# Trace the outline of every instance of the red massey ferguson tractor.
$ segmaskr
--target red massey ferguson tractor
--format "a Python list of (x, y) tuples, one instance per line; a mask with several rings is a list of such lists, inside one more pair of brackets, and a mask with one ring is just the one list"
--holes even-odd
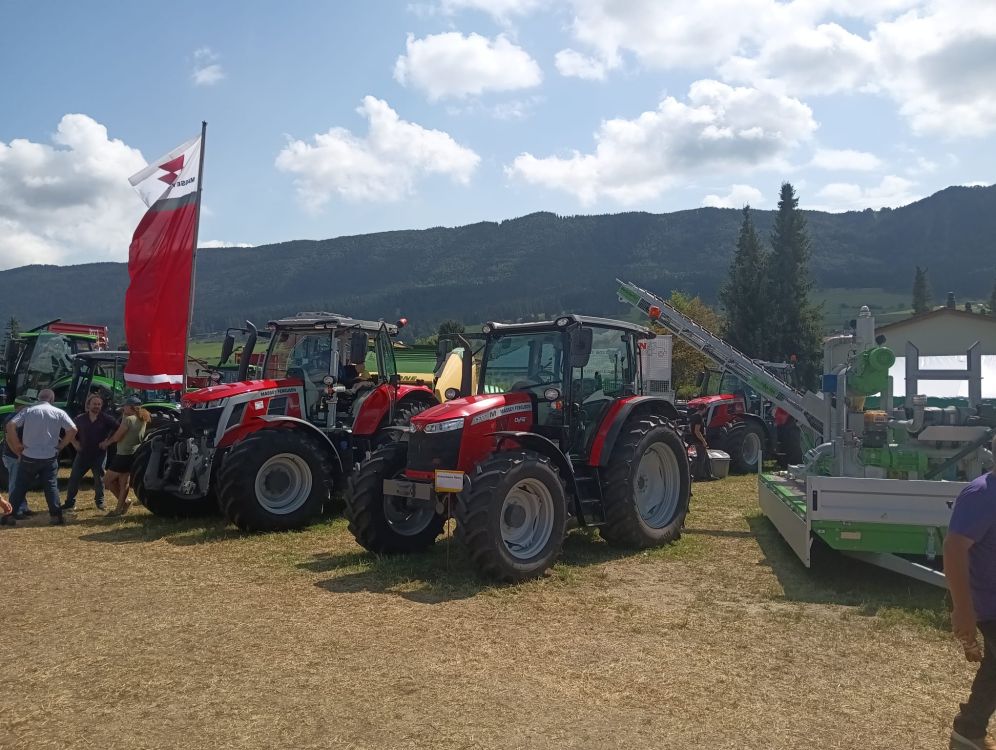
[(666, 544), (679, 538), (689, 502), (689, 468), (684, 446), (673, 425), (679, 413), (667, 400), (645, 395), (638, 351), (640, 342), (656, 335), (644, 327), (618, 321), (569, 315), (547, 322), (484, 325), (485, 340), (476, 395), (457, 398), (413, 416), (405, 439), (386, 444), (372, 454), (351, 478), (346, 507), (350, 529), (361, 546), (376, 553), (415, 552), (433, 545), (450, 513), (457, 519), (456, 533), (478, 569), (486, 576), (505, 581), (519, 581), (542, 574), (557, 560), (568, 525), (597, 525), (604, 539), (615, 545), (640, 548)]
[[(802, 462), (801, 431), (789, 414), (766, 399), (747, 382), (730, 370), (707, 370), (702, 373), (699, 395), (688, 402), (689, 414), (703, 404), (707, 410), (704, 418), (707, 441), (711, 447), (724, 451), (731, 456), (730, 469), (736, 473), (756, 473), (762, 456), (776, 457), (784, 464), (797, 464)], [(787, 382), (792, 380), (793, 366), (789, 364), (757, 362)]]
[[(238, 382), (217, 385), (184, 394), (178, 422), (150, 434), (137, 451), (131, 475), (137, 496), (153, 514), (172, 516), (191, 516), (214, 513), (218, 507), (241, 530), (262, 531), (300, 528), (315, 519), (329, 501), (331, 488), (341, 486), (358, 461), (379, 444), (398, 435), (388, 427), (408, 424), (412, 415), (438, 402), (428, 386), (399, 384), (392, 341), (399, 328), (395, 325), (354, 319), (331, 313), (305, 313), (270, 323), (270, 342), (259, 380), (245, 380), (256, 335), (250, 324)], [(373, 376), (363, 370), (371, 335), (375, 343), (377, 374)], [(223, 358), (230, 354), (235, 341), (227, 336)]]

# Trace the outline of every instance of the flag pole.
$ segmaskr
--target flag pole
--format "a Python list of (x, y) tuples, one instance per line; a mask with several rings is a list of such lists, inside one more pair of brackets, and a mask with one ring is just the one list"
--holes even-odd
[(196, 266), (196, 261), (198, 245), (199, 223), (203, 182), (203, 171), (207, 122), (203, 120), (200, 141), (200, 150), (197, 183), (197, 194), (193, 240), (188, 317), (184, 341), (184, 353), (182, 366), (183, 380), (181, 394), (186, 391), (187, 385), (188, 356), (190, 335), (194, 305)]

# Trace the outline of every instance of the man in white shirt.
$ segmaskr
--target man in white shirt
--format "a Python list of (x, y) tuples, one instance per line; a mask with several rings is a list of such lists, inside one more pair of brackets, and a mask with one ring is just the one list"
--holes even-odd
[[(10, 495), (11, 503), (16, 509), (24, 502), (28, 488), (38, 479), (42, 481), (52, 524), (64, 524), (57, 481), (58, 469), (58, 457), (61, 450), (73, 440), (77, 431), (75, 424), (67, 413), (53, 405), (54, 393), (49, 389), (43, 389), (39, 394), (37, 403), (16, 413), (7, 423), (5, 433), (7, 444), (19, 458), (17, 474)], [(23, 432), (20, 438), (17, 433), (18, 427)]]

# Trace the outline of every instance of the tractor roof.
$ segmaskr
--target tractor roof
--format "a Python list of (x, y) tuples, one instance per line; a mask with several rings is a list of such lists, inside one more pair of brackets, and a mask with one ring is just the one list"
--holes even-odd
[(648, 328), (637, 324), (618, 320), (572, 314), (568, 314), (551, 321), (541, 321), (522, 323), (504, 323), (490, 322), (486, 324), (492, 331), (504, 333), (529, 332), (547, 330), (561, 330), (564, 326), (557, 326), (557, 321), (567, 318), (572, 322), (584, 325), (612, 328), (635, 333), (640, 338), (655, 338), (656, 334)]
[(129, 356), (129, 351), (92, 351), (90, 352), (81, 352), (75, 355), (74, 358), (89, 361), (110, 361), (127, 360)]
[(354, 319), (344, 315), (330, 312), (302, 312), (294, 316), (268, 322), (268, 326), (273, 328), (305, 330), (346, 328), (374, 332), (379, 331), (382, 326), (386, 326), (389, 335), (396, 335), (398, 330), (397, 325), (386, 323), (382, 321), (370, 321)]

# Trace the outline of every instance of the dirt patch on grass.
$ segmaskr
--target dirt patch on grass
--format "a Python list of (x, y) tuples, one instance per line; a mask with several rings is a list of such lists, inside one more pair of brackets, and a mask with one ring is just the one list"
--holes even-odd
[(806, 572), (757, 511), (753, 481), (734, 479), (697, 488), (687, 531), (679, 543), (666, 549), (633, 554), (610, 548), (594, 533), (572, 532), (561, 563), (543, 580), (512, 587), (492, 587), (473, 576), (459, 547), (444, 539), (426, 556), (377, 559), (357, 547), (339, 518), (298, 533), (244, 536), (218, 522), (168, 522), (140, 511), (120, 519), (103, 519), (83, 493), (77, 518), (65, 527), (48, 527), (42, 519), (0, 531), (5, 572), (1, 600), (7, 639), (0, 643), (5, 709), (0, 717), (0, 748), (560, 748), (845, 748), (943, 747), (950, 716), (969, 685), (970, 671), (943, 630), (946, 620), (941, 592), (875, 569), (835, 559), (828, 569)]

